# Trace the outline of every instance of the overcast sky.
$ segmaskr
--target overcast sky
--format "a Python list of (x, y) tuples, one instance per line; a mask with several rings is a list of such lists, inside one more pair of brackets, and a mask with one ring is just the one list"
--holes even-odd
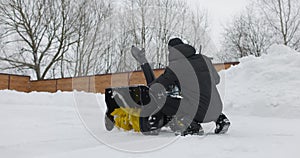
[(220, 47), (221, 34), (223, 31), (223, 25), (227, 23), (231, 20), (233, 16), (243, 11), (243, 10), (250, 1), (251, 0), (187, 0), (190, 5), (195, 8), (202, 8), (208, 11), (208, 12), (210, 19), (209, 21), (211, 25), (211, 36), (213, 40), (218, 48)]

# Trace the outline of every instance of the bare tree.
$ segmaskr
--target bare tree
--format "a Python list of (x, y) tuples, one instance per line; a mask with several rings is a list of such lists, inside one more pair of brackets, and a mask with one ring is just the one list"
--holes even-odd
[(264, 18), (273, 29), (275, 35), (279, 35), (278, 36), (280, 40), (276, 42), (278, 42), (296, 49), (300, 49), (300, 1), (298, 0), (258, 0), (258, 7), (260, 8), (261, 12), (264, 16)]
[(131, 37), (133, 37), (128, 40), (132, 39), (132, 44), (145, 48), (147, 52), (147, 57), (150, 61), (155, 63), (154, 68), (162, 68), (166, 66), (168, 62), (168, 52), (167, 45), (170, 38), (175, 37), (180, 37), (184, 39), (187, 39), (190, 44), (198, 44), (194, 46), (205, 45), (205, 38), (200, 36), (208, 29), (208, 24), (206, 19), (207, 15), (201, 12), (193, 13), (185, 1), (177, 0), (125, 0), (127, 6), (124, 11), (129, 13), (128, 21), (129, 23), (128, 28), (128, 32), (131, 32)]
[(223, 45), (225, 52), (237, 53), (239, 57), (247, 56), (248, 54), (247, 50), (244, 46), (244, 39), (246, 35), (245, 34), (245, 25), (246, 25), (242, 17), (238, 17), (238, 18), (233, 21), (235, 22), (228, 24), (230, 25), (226, 26), (224, 36), (224, 43)]
[(169, 39), (173, 36), (180, 36), (180, 37), (184, 36), (183, 33), (186, 29), (183, 27), (187, 26), (185, 24), (188, 18), (187, 16), (189, 8), (185, 2), (176, 0), (159, 0), (156, 4), (156, 8), (155, 13), (156, 11), (155, 27), (156, 27), (154, 31), (154, 38), (156, 45), (156, 54), (153, 54), (153, 58), (156, 58), (157, 68), (162, 68), (167, 65), (168, 61), (168, 52), (167, 46)]
[(247, 51), (248, 49), (249, 54), (253, 55), (257, 57), (262, 55), (262, 53), (266, 52), (266, 51), (271, 45), (273, 41), (272, 33), (267, 25), (265, 21), (261, 20), (262, 19), (258, 17), (253, 14), (253, 9), (248, 9), (247, 14), (246, 16), (245, 14), (246, 26), (246, 35), (247, 37), (245, 39), (247, 44), (246, 45)]
[(187, 40), (189, 43), (198, 47), (207, 45), (206, 39), (201, 36), (205, 33), (207, 26), (207, 15), (192, 12), (185, 1), (179, 0), (123, 0), (124, 3), (114, 10), (111, 1), (99, 0), (58, 0), (54, 1), (48, 0), (2, 0), (0, 3), (0, 27), (4, 30), (1, 34), (1, 48), (0, 60), (5, 61), (6, 65), (1, 69), (20, 70), (28, 70), (33, 71), (37, 79), (77, 76), (83, 76), (104, 73), (110, 73), (134, 70), (139, 66), (135, 60), (131, 57), (130, 50), (131, 45), (145, 48), (147, 52), (147, 57), (150, 61), (155, 62), (154, 68), (162, 68), (168, 64), (168, 53), (167, 44), (170, 38), (174, 37), (180, 37)]
[[(94, 68), (95, 64), (100, 64), (98, 59), (104, 55), (102, 48), (104, 45), (101, 41), (105, 41), (103, 36), (109, 36), (109, 30), (105, 35), (101, 32), (106, 19), (111, 16), (112, 12), (112, 7), (111, 9), (110, 3), (106, 3), (102, 0), (84, 0), (76, 2), (79, 4), (75, 15), (78, 19), (74, 25), (73, 28), (76, 33), (74, 40), (77, 42), (72, 46), (72, 50), (69, 55), (76, 53), (73, 60), (75, 62), (74, 69), (74, 76), (86, 76), (95, 73)], [(99, 53), (102, 56), (98, 57)]]
[(70, 6), (70, 1), (66, 0), (53, 1), (51, 0), (37, 0), (33, 1), (29, 0), (4, 0), (0, 2), (0, 22), (4, 27), (4, 32), (3, 36), (5, 39), (6, 49), (1, 53), (0, 60), (8, 62), (11, 66), (7, 68), (20, 68), (33, 70), (38, 80), (46, 78), (49, 71), (58, 61), (62, 60), (64, 54), (72, 43), (69, 37), (72, 32), (71, 26), (74, 21), (70, 16), (72, 13), (72, 9)]
[(237, 17), (235, 17), (233, 22), (225, 28), (223, 49), (224, 48), (225, 52), (237, 53), (237, 57), (242, 57), (250, 55), (260, 56), (264, 52), (269, 48), (271, 44), (278, 43), (286, 45), (296, 49), (300, 49), (300, 2), (297, 0), (256, 0), (255, 3), (249, 5), (247, 9), (244, 13)]
[(185, 33), (188, 38), (191, 42), (191, 45), (195, 46), (195, 48), (205, 54), (209, 54), (212, 53), (208, 51), (212, 51), (209, 49), (211, 40), (209, 37), (209, 26), (208, 17), (207, 13), (203, 11), (202, 13), (200, 9), (196, 9), (198, 10), (195, 12), (191, 12), (189, 17), (190, 17), (188, 24), (189, 24), (187, 29), (187, 33)]
[[(137, 64), (133, 58), (132, 58), (130, 53), (130, 49), (133, 44), (135, 44), (134, 40), (136, 36), (135, 31), (128, 27), (128, 23), (131, 19), (130, 15), (132, 15), (132, 13), (127, 11), (128, 10), (123, 10), (117, 14), (117, 18), (115, 19), (118, 19), (117, 23), (118, 23), (117, 27), (115, 31), (116, 35), (115, 34), (116, 37), (113, 43), (114, 43), (116, 47), (116, 51), (119, 57), (117, 58), (118, 60), (116, 71), (119, 72), (124, 72), (132, 70)], [(119, 17), (126, 17), (124, 18), (118, 18)]]
[(229, 52), (234, 57), (238, 57), (238, 58), (250, 55), (261, 56), (266, 49), (270, 47), (272, 40), (270, 29), (266, 25), (265, 21), (261, 20), (261, 17), (258, 16), (253, 9), (254, 8), (249, 7), (244, 13), (234, 18), (233, 22), (229, 24), (229, 25), (225, 27), (223, 48), (225, 52)]

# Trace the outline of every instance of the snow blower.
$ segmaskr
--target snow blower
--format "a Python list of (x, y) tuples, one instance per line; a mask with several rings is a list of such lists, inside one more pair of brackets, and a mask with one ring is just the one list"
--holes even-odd
[(133, 129), (135, 132), (140, 132), (139, 118), (139, 114), (141, 106), (146, 105), (150, 102), (149, 92), (149, 88), (147, 86), (141, 85), (137, 85), (135, 86), (123, 87), (107, 88), (105, 91), (105, 100), (107, 108), (106, 114), (105, 117), (105, 126), (108, 131), (110, 131), (115, 127), (123, 129), (127, 131), (129, 131)]

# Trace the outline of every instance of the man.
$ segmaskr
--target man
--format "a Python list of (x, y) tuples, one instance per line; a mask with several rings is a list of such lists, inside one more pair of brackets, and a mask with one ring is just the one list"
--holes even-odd
[[(208, 57), (200, 54), (196, 54), (196, 50), (192, 46), (183, 43), (181, 39), (177, 38), (169, 40), (169, 65), (163, 74), (156, 79), (148, 62), (145, 56), (145, 51), (132, 46), (132, 56), (140, 63), (146, 78), (153, 100), (159, 97), (163, 90), (166, 95), (164, 106), (159, 106), (159, 109), (149, 117), (145, 116), (140, 117), (140, 128), (143, 133), (157, 131), (168, 123), (176, 133), (184, 136), (190, 134), (196, 134), (200, 135), (204, 133), (200, 123), (207, 123), (212, 121), (216, 122), (215, 134), (222, 134), (227, 132), (230, 125), (230, 123), (226, 116), (222, 112), (222, 102), (216, 86), (220, 82), (220, 78)], [(162, 86), (153, 86), (158, 84)]]

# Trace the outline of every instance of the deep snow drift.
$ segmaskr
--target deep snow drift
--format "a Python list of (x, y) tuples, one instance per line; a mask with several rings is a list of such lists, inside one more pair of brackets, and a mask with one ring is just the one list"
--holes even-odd
[(299, 88), (300, 84), (300, 53), (282, 45), (273, 45), (268, 51), (268, 53), (259, 58), (253, 57), (242, 58), (240, 65), (233, 67), (226, 71), (221, 72), (222, 76), (226, 76), (223, 80), (222, 86), (226, 86), (221, 91), (225, 89), (225, 109), (228, 111), (233, 111), (242, 112), (243, 115), (246, 114), (258, 116), (264, 116), (291, 118), (300, 118), (300, 92)]
[[(214, 124), (205, 124), (206, 136), (175, 137), (172, 133), (164, 132), (159, 136), (144, 136), (134, 133), (126, 133), (116, 130), (110, 132), (104, 131), (103, 118), (105, 107), (104, 96), (100, 94), (90, 94), (78, 92), (68, 93), (59, 92), (54, 94), (44, 93), (32, 93), (28, 94), (5, 90), (0, 92), (0, 157), (11, 158), (19, 157), (24, 158), (40, 157), (45, 158), (79, 158), (86, 157), (90, 158), (109, 157), (184, 157), (226, 157), (230, 158), (251, 157), (296, 157), (300, 140), (300, 102), (297, 98), (300, 94), (298, 87), (300, 83), (300, 54), (284, 46), (274, 45), (267, 54), (259, 58), (248, 57), (241, 60), (241, 64), (221, 73), (223, 83), (218, 87), (223, 97), (225, 113), (229, 116), (232, 123), (229, 133), (225, 135), (213, 135)], [(145, 153), (141, 151), (152, 151)]]

